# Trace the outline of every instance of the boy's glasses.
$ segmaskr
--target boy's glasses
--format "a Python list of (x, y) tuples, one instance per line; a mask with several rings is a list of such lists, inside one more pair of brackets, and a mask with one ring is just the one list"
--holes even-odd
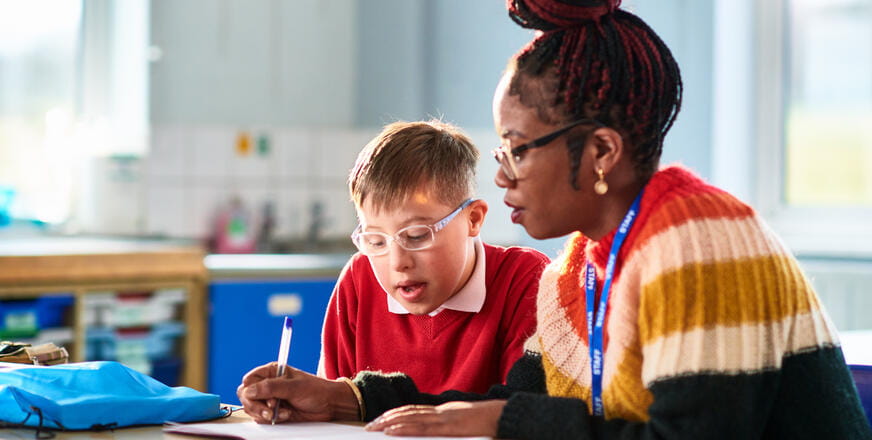
[(505, 176), (510, 180), (514, 181), (518, 179), (517, 161), (520, 159), (516, 157), (527, 150), (546, 146), (576, 126), (584, 124), (592, 124), (598, 128), (606, 126), (599, 121), (592, 119), (580, 119), (532, 141), (510, 149), (506, 145), (502, 145), (492, 150), (493, 156), (500, 165)]
[(434, 242), (436, 232), (441, 230), (466, 207), (470, 205), (474, 200), (468, 199), (446, 217), (431, 225), (414, 225), (403, 228), (392, 236), (382, 232), (363, 232), (360, 224), (356, 227), (350, 238), (362, 254), (369, 256), (379, 256), (387, 254), (390, 249), (390, 242), (394, 241), (405, 250), (412, 251), (424, 250), (432, 246)]

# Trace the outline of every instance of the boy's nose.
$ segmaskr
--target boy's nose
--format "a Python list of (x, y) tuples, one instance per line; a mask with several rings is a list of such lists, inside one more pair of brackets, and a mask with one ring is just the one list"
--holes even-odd
[(412, 252), (405, 249), (397, 243), (393, 241), (389, 254), (390, 262), (392, 270), (399, 272), (405, 271), (413, 266)]

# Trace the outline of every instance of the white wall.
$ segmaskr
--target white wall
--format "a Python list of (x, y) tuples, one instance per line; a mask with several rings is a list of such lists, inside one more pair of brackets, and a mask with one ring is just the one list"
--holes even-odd
[[(563, 238), (541, 242), (529, 239), (520, 227), (511, 224), (500, 190), (491, 182), (497, 167), (489, 152), (499, 141), (492, 128), (491, 103), (493, 89), (509, 57), (533, 36), (508, 19), (504, 3), (455, 0), (342, 0), (332, 1), (152, 0), (152, 39), (163, 55), (151, 68), (151, 113), (154, 143), (147, 174), (147, 232), (177, 236), (203, 236), (213, 207), (233, 194), (241, 194), (256, 206), (269, 199), (278, 205), (279, 233), (298, 235), (308, 222), (308, 207), (314, 199), (328, 202), (329, 236), (343, 237), (354, 225), (353, 211), (345, 193), (344, 179), (358, 149), (387, 122), (436, 116), (464, 127), (483, 153), (479, 171), (479, 193), (491, 206), (483, 237), (493, 242), (530, 244), (553, 254), (562, 244)], [(666, 142), (664, 162), (680, 161), (707, 177), (712, 177), (712, 140), (713, 3), (676, 0), (651, 2), (638, 0), (624, 3), (649, 22), (670, 46), (681, 65), (685, 83), (685, 106)], [(233, 152), (237, 133), (245, 131), (270, 138), (275, 151), (267, 157), (240, 157)]]
[(226, 124), (235, 125), (256, 124), (322, 126), (350, 126), (354, 120), (357, 67), (355, 44), (357, 37), (357, 1), (343, 0), (246, 1), (242, 0), (152, 0), (152, 44), (161, 50), (162, 57), (151, 65), (152, 121), (158, 124)]
[[(329, 2), (153, 0), (151, 33), (154, 46), (160, 49), (161, 58), (151, 65), (152, 150), (146, 168), (146, 233), (190, 237), (205, 237), (216, 206), (237, 194), (254, 208), (269, 200), (277, 205), (279, 235), (301, 235), (310, 221), (311, 203), (317, 200), (327, 204), (328, 237), (346, 236), (354, 226), (354, 214), (345, 189), (345, 178), (357, 152), (387, 122), (440, 116), (467, 129), (482, 149), (481, 194), (492, 206), (487, 239), (504, 243), (517, 242), (521, 230), (510, 223), (498, 189), (491, 182), (495, 171), (489, 151), (498, 141), (491, 126), (491, 95), (499, 75), (512, 52), (527, 40), (529, 33), (510, 22), (500, 2), (378, 0)], [(268, 156), (239, 156), (233, 148), (240, 132), (270, 138), (273, 150)]]

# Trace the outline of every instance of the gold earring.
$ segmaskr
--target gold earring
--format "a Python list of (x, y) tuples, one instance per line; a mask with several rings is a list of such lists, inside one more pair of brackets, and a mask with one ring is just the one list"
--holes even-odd
[(594, 190), (596, 194), (601, 195), (605, 195), (608, 190), (608, 185), (604, 179), (604, 170), (598, 167), (597, 172), (599, 179), (594, 186)]

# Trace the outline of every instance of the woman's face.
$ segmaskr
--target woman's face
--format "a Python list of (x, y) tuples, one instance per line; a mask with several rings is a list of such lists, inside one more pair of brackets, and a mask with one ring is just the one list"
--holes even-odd
[[(601, 202), (592, 190), (596, 178), (593, 174), (593, 148), (585, 146), (577, 179), (579, 190), (572, 188), (570, 173), (570, 159), (566, 144), (568, 138), (564, 135), (544, 146), (527, 150), (516, 157), (518, 177), (513, 182), (499, 169), (495, 177), (495, 183), (505, 190), (504, 202), (512, 209), (511, 219), (524, 227), (529, 235), (537, 239), (559, 237), (579, 230), (583, 232), (590, 222), (594, 221)], [(510, 73), (503, 77), (495, 93), (493, 108), (495, 126), (502, 143), (510, 149), (551, 133), (562, 126), (544, 122), (539, 118), (536, 108), (523, 105), (518, 95), (509, 94)]]

